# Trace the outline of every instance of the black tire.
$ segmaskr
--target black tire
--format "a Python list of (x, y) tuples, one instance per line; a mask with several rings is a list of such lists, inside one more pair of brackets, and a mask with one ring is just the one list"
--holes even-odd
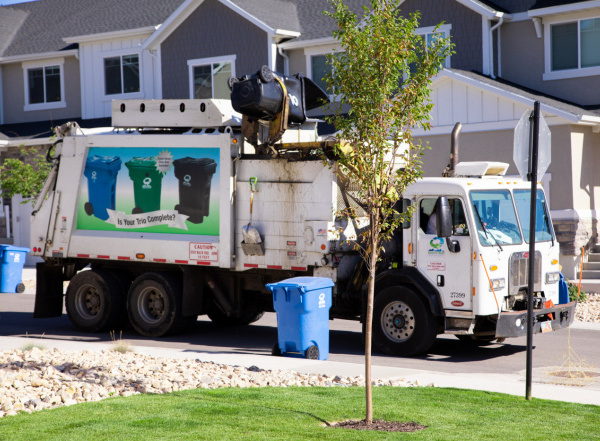
[(273, 74), (271, 70), (268, 65), (263, 65), (259, 71), (259, 76), (260, 80), (264, 83), (268, 83), (272, 81), (273, 79)]
[(319, 350), (317, 346), (316, 345), (312, 345), (307, 348), (305, 356), (308, 359), (318, 360), (319, 358)]
[(84, 210), (88, 216), (94, 215), (93, 214), (93, 207), (91, 203), (90, 202), (86, 202), (84, 205)]
[(387, 354), (397, 356), (412, 356), (427, 352), (435, 341), (437, 333), (437, 321), (424, 301), (410, 289), (400, 286), (386, 288), (375, 297), (373, 317), (373, 344), (381, 351)]
[(18, 283), (16, 287), (16, 293), (23, 293), (25, 290), (25, 285), (22, 283)]
[(196, 321), (197, 317), (183, 317), (182, 312), (182, 283), (181, 278), (170, 274), (149, 272), (140, 275), (131, 284), (127, 298), (127, 312), (130, 321), (135, 330), (142, 335), (150, 337), (158, 337), (183, 331), (187, 326)]
[(264, 311), (258, 311), (251, 309), (244, 309), (240, 317), (227, 317), (216, 305), (212, 305), (207, 314), (212, 322), (220, 326), (244, 326), (257, 321), (264, 315)]
[(118, 281), (110, 272), (99, 270), (90, 270), (77, 273), (71, 280), (66, 291), (66, 308), (70, 321), (80, 330), (86, 332), (98, 332), (110, 330), (121, 321), (124, 312), (125, 296)]
[(139, 206), (138, 208), (137, 206), (133, 208), (132, 213), (133, 214), (138, 214), (143, 213), (143, 211)]

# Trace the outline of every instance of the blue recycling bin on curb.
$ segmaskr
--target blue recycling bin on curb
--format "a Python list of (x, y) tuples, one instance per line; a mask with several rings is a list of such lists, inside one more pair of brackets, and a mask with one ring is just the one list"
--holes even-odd
[(277, 316), (278, 342), (273, 351), (276, 354), (305, 357), (311, 359), (326, 360), (329, 355), (329, 311), (332, 305), (332, 288), (334, 284), (331, 279), (319, 277), (297, 277), (266, 285), (273, 294), (273, 304)]
[(26, 259), (26, 255), (30, 252), (29, 248), (18, 247), (10, 245), (0, 245), (0, 292), (5, 293), (21, 293), (24, 291), (25, 287), (22, 282), (22, 273), (24, 264)]
[(121, 160), (119, 156), (108, 156), (92, 155), (87, 158), (84, 173), (88, 180), (88, 195), (89, 201), (84, 204), (84, 208), (87, 215), (93, 215), (102, 220), (107, 220), (109, 217), (107, 209), (115, 210), (116, 182), (117, 175), (121, 167)]

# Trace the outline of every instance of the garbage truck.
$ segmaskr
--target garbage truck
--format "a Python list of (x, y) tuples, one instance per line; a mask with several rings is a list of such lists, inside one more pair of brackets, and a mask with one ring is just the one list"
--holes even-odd
[[(355, 248), (368, 219), (356, 188), (340, 177), (333, 141), (319, 138), (316, 121), (305, 116), (311, 104), (305, 95), (319, 95), (309, 80), (301, 76), (285, 77), (263, 69), (256, 75), (229, 80), (233, 99), (113, 101), (111, 128), (86, 130), (71, 122), (58, 128), (53, 154), (53, 166), (31, 216), (31, 254), (39, 257), (34, 318), (61, 316), (64, 306), (73, 325), (81, 331), (99, 332), (117, 329), (128, 321), (143, 336), (158, 337), (183, 331), (204, 314), (219, 325), (247, 325), (259, 319), (265, 311), (273, 311), (272, 295), (265, 285), (294, 277), (326, 277), (333, 281), (330, 318), (365, 322), (367, 269)], [(559, 250), (542, 187), (538, 185), (536, 197), (535, 256), (529, 256), (529, 231), (530, 183), (505, 176), (508, 164), (493, 162), (464, 162), (453, 165), (445, 177), (420, 179), (401, 195), (399, 207), (415, 206), (412, 216), (386, 244), (376, 274), (372, 342), (380, 351), (400, 357), (428, 352), (439, 334), (452, 334), (468, 342), (483, 343), (526, 335), (529, 262), (535, 261), (534, 306), (534, 333), (549, 332), (570, 326), (576, 303), (559, 304)], [(360, 216), (350, 221), (338, 215), (350, 206)]]

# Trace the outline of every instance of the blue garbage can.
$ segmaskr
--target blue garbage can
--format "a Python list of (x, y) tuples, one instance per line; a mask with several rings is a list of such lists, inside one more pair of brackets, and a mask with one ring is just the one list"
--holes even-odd
[(109, 216), (107, 209), (115, 210), (116, 181), (117, 175), (121, 167), (121, 160), (119, 156), (106, 156), (92, 155), (87, 158), (84, 174), (88, 180), (88, 193), (89, 201), (85, 203), (84, 207), (85, 211), (89, 216), (93, 215), (102, 220), (107, 220)]
[(332, 288), (334, 284), (330, 278), (310, 277), (297, 277), (266, 285), (268, 289), (272, 291), (274, 307), (277, 315), (278, 341), (274, 353), (278, 352), (284, 355), (305, 357), (311, 359), (326, 360), (329, 355), (329, 313), (332, 303)]
[(570, 298), (569, 293), (567, 281), (565, 279), (562, 273), (559, 273), (559, 304), (565, 304), (570, 302)]
[(0, 245), (0, 292), (5, 293), (21, 293), (24, 291), (25, 287), (22, 281), (22, 271), (26, 259), (26, 255), (30, 252), (30, 248), (25, 248), (8, 245)]

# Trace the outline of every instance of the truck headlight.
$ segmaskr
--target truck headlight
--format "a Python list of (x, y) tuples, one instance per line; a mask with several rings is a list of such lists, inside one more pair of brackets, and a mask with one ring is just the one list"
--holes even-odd
[(505, 286), (505, 280), (504, 278), (500, 278), (498, 279), (492, 279), (491, 282), (493, 290), (495, 291), (503, 289)]
[(560, 273), (558, 272), (549, 272), (551, 273), (546, 273), (546, 283), (549, 284), (557, 283), (559, 281)]

